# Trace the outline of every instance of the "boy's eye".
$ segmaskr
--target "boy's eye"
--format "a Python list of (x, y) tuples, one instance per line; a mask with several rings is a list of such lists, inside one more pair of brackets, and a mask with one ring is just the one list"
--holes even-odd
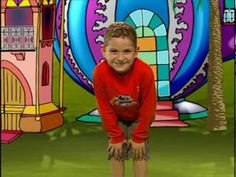
[(126, 50), (123, 52), (127, 54), (133, 52), (130, 50)]
[(117, 53), (129, 54), (133, 52), (132, 50), (128, 49), (126, 50), (121, 51), (115, 50), (110, 50), (109, 52), (112, 54), (119, 54)]
[(110, 53), (117, 53), (119, 51), (115, 50), (111, 50)]

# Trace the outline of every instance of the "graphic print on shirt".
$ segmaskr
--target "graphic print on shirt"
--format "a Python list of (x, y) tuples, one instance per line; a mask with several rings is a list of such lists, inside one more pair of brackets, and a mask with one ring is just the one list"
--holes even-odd
[(119, 95), (114, 97), (110, 100), (110, 104), (113, 105), (125, 107), (130, 106), (136, 105), (138, 103), (136, 102), (135, 102), (133, 98), (129, 95)]

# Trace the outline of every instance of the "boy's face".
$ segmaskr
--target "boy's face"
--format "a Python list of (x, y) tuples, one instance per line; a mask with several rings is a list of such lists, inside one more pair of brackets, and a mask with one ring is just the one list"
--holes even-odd
[(137, 56), (138, 52), (138, 48), (135, 48), (133, 43), (129, 38), (125, 37), (114, 37), (116, 38), (111, 38), (107, 46), (102, 48), (102, 51), (103, 55), (106, 59), (110, 67), (114, 69), (118, 74), (123, 74), (127, 72), (131, 67), (134, 61), (134, 60)]

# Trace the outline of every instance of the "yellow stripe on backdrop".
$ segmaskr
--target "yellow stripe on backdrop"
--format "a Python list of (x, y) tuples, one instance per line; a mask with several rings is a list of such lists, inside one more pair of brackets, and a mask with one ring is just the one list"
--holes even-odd
[(43, 3), (43, 5), (48, 5), (53, 4), (53, 0), (49, 0), (49, 2), (48, 4), (48, 0), (44, 0)]
[(23, 0), (20, 4), (19, 6), (22, 7), (27, 7), (31, 6), (31, 5), (29, 1), (30, 0)]
[(8, 0), (7, 3), (7, 5), (5, 6), (10, 7), (17, 7), (17, 5), (14, 0)]

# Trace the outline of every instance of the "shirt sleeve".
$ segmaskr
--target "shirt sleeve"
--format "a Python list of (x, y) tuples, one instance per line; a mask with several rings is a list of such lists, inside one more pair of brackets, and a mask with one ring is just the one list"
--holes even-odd
[(107, 134), (110, 139), (110, 142), (113, 143), (118, 143), (122, 142), (125, 138), (124, 139), (124, 134), (123, 132), (118, 125), (118, 122), (117, 117), (112, 108), (109, 102), (105, 89), (105, 84), (106, 83), (102, 82), (101, 75), (103, 73), (99, 73), (95, 68), (95, 70), (93, 74), (93, 78), (94, 90), (99, 113), (101, 117), (102, 123), (102, 125)]
[(131, 138), (134, 142), (139, 143), (140, 143), (144, 142), (147, 137), (148, 137), (149, 131), (150, 126), (155, 117), (156, 107), (156, 91), (154, 81), (154, 77), (153, 72), (150, 67), (150, 69), (147, 70), (142, 78), (146, 78), (141, 80), (140, 95), (141, 93), (140, 106), (138, 110), (138, 120), (137, 125), (132, 134)]

